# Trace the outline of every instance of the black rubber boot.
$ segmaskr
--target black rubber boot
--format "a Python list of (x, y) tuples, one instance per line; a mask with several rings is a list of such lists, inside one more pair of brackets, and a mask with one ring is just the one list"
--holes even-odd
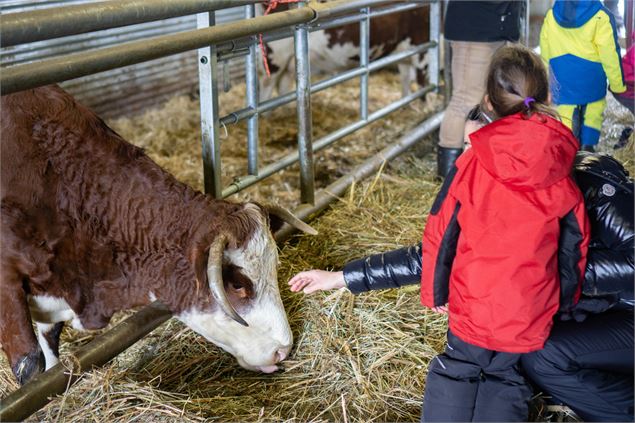
[(444, 179), (452, 168), (455, 162), (462, 152), (463, 150), (460, 148), (448, 148), (439, 146), (437, 153), (437, 175), (440, 179)]

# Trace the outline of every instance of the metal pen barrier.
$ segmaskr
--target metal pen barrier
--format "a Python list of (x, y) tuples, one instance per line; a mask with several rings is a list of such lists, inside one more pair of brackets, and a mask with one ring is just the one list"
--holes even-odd
[(5, 14), (0, 17), (0, 42), (2, 47), (6, 47), (21, 44), (125, 26), (222, 9), (258, 2), (255, 0), (112, 0), (95, 3), (52, 8), (19, 13)]

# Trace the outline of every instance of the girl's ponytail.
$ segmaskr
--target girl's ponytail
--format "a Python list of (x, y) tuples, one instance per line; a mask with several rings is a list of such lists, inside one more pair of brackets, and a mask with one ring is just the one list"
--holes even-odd
[(498, 50), (493, 57), (489, 68), (487, 82), (487, 95), (493, 109), (494, 117), (498, 118), (522, 112), (524, 116), (529, 117), (536, 113), (547, 115), (559, 119), (557, 112), (548, 105), (549, 99), (549, 82), (546, 70), (540, 57), (528, 49), (519, 45), (505, 46)]

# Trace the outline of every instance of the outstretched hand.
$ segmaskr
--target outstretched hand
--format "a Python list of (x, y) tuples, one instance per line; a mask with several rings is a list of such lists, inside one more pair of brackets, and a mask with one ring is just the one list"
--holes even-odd
[(338, 289), (346, 286), (345, 283), (342, 271), (335, 272), (320, 270), (311, 270), (298, 273), (290, 279), (288, 283), (292, 292), (298, 292), (302, 290), (305, 294), (310, 294), (317, 291)]

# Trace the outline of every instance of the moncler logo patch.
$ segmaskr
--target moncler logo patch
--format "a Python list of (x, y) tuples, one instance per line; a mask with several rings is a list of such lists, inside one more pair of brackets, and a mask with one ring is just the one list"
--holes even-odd
[(605, 196), (609, 196), (609, 197), (613, 196), (616, 192), (616, 190), (614, 186), (609, 184), (604, 184), (602, 187), (602, 192)]

